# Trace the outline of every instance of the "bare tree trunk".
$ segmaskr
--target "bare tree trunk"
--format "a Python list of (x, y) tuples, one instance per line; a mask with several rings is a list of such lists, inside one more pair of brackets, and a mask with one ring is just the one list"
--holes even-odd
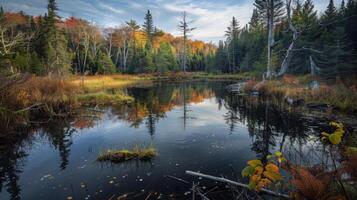
[(271, 78), (272, 76), (272, 49), (274, 45), (275, 41), (274, 40), (274, 1), (272, 0), (268, 0), (267, 3), (267, 12), (268, 30), (268, 54), (267, 73), (267, 78)]
[(289, 28), (293, 33), (293, 37), (290, 45), (286, 53), (286, 55), (282, 63), (278, 76), (282, 76), (283, 75), (288, 71), (291, 60), (293, 56), (293, 50), (295, 46), (295, 44), (299, 36), (299, 34), (297, 30), (293, 24), (292, 25), (291, 16), (291, 0), (286, 0), (286, 4), (288, 23)]
[(310, 58), (310, 62), (311, 74), (312, 76), (316, 76), (317, 74), (317, 70), (318, 70), (317, 66), (312, 57), (311, 55)]

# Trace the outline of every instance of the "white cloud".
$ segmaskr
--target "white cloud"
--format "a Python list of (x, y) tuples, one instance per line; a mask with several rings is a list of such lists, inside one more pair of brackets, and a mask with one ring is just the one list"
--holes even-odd
[(103, 8), (110, 11), (111, 12), (113, 12), (117, 14), (124, 14), (125, 12), (124, 10), (118, 9), (111, 6), (103, 3), (101, 1), (98, 5)]
[[(224, 32), (232, 18), (234, 15), (240, 22), (241, 26), (244, 26), (249, 20), (251, 16), (254, 5), (250, 2), (247, 2), (239, 4), (234, 5), (230, 5), (223, 3), (203, 2), (199, 3), (184, 1), (186, 2), (178, 1), (173, 1), (175, 2), (163, 4), (163, 8), (171, 12), (175, 12), (179, 15), (184, 11), (186, 11), (189, 17), (194, 20), (192, 26), (199, 28), (193, 32), (193, 38), (206, 40), (207, 41), (212, 40), (216, 40), (219, 38), (223, 38)], [(178, 34), (178, 30), (171, 30), (169, 31)], [(176, 17), (177, 25), (180, 20), (180, 17)]]

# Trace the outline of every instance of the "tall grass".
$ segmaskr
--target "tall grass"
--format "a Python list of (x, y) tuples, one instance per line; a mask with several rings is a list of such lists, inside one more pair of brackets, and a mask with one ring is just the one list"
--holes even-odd
[(308, 76), (293, 77), (295, 76), (285, 76), (282, 78), (263, 82), (259, 82), (252, 80), (247, 81), (245, 89), (249, 91), (258, 91), (265, 94), (280, 98), (290, 97), (296, 99), (304, 99), (306, 103), (323, 103), (331, 105), (336, 107), (343, 111), (348, 111), (352, 112), (357, 110), (357, 91), (356, 87), (357, 83), (349, 81), (348, 83), (340, 81), (329, 81), (319, 80), (320, 86), (314, 89), (309, 87), (309, 83), (314, 79)]

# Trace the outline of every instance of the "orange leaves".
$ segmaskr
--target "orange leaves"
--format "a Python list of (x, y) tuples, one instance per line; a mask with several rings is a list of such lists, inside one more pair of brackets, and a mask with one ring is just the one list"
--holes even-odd
[(333, 178), (334, 177), (322, 174), (320, 174), (314, 175), (312, 172), (307, 169), (300, 167), (292, 167), (291, 172), (293, 178), (291, 181), (292, 185), (297, 189), (297, 191), (293, 193), (294, 200), (295, 199), (335, 199), (337, 198), (333, 198), (333, 194), (329, 191), (328, 186), (331, 182)]
[(273, 171), (271, 172), (279, 173), (279, 169), (278, 166), (277, 166), (274, 164), (273, 164), (270, 163), (266, 165), (265, 168), (267, 171)]
[[(278, 166), (272, 162), (269, 162), (265, 165), (264, 166), (261, 160), (251, 160), (247, 162), (248, 166), (243, 169), (242, 172), (242, 176), (245, 177), (249, 177), (249, 185), (248, 185), (250, 189), (254, 189), (259, 192), (262, 188), (267, 187), (273, 183), (274, 182), (282, 180), (283, 178), (281, 174)], [(277, 152), (278, 156), (275, 157), (277, 158), (281, 158), (282, 156), (280, 152)]]

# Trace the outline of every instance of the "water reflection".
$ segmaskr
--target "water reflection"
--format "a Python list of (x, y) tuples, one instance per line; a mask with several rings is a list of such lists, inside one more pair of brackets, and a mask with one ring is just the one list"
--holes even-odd
[[(106, 122), (111, 121), (111, 126), (124, 122), (130, 124), (119, 130), (131, 132), (124, 136), (113, 134), (106, 140), (113, 142), (111, 137), (120, 138), (119, 142), (126, 142), (134, 130), (140, 130), (144, 127), (151, 141), (156, 141), (157, 145), (165, 149), (160, 162), (150, 166), (154, 168), (162, 168), (170, 173), (182, 173), (184, 168), (179, 171), (168, 170), (169, 167), (166, 162), (178, 157), (186, 162), (182, 166), (195, 169), (196, 165), (202, 165), (196, 160), (192, 162), (191, 157), (186, 158), (184, 152), (203, 157), (200, 153), (204, 146), (216, 147), (223, 150), (223, 154), (219, 153), (216, 158), (211, 149), (203, 150), (209, 154), (205, 165), (214, 167), (219, 163), (213, 159), (219, 159), (222, 165), (228, 165), (233, 162), (238, 162), (237, 167), (245, 166), (244, 153), (239, 152), (231, 142), (235, 141), (246, 132), (250, 140), (244, 141), (256, 156), (263, 158), (275, 151), (282, 151), (291, 159), (296, 162), (304, 163), (319, 162), (318, 158), (323, 154), (323, 148), (320, 155), (313, 155), (306, 158), (310, 151), (306, 148), (308, 144), (315, 148), (321, 144), (311, 142), (314, 135), (320, 132), (323, 127), (316, 125), (316, 121), (304, 117), (283, 105), (262, 97), (248, 96), (242, 96), (235, 94), (229, 93), (224, 89), (230, 82), (209, 81), (205, 82), (185, 82), (175, 83), (161, 82), (152, 87), (144, 88), (128, 88), (124, 91), (136, 99), (133, 103), (125, 106), (111, 107), (104, 113), (84, 110), (77, 119), (57, 120), (47, 124), (36, 125), (26, 134), (20, 133), (16, 136), (1, 138), (0, 143), (0, 197), (11, 199), (20, 199), (22, 190), (30, 186), (20, 182), (24, 167), (35, 162), (26, 158), (33, 152), (34, 147), (49, 145), (51, 149), (57, 151), (59, 162), (52, 158), (48, 158), (57, 164), (59, 172), (70, 173), (75, 169), (69, 167), (72, 162), (78, 162), (70, 159), (71, 153), (80, 154), (73, 157), (79, 160), (83, 157), (95, 157), (91, 151), (87, 151), (85, 155), (79, 153), (79, 147), (73, 150), (73, 138), (76, 134), (83, 143), (89, 143), (98, 146), (101, 141), (97, 139), (88, 142), (85, 137), (80, 137), (82, 132), (97, 130), (96, 134), (101, 140), (103, 133), (95, 128), (104, 127)], [(200, 120), (209, 125), (213, 117), (218, 121), (222, 120), (224, 126), (215, 128), (224, 132), (217, 138), (214, 133), (207, 134), (212, 130), (203, 126), (195, 130), (199, 134), (186, 136), (183, 141), (178, 142), (174, 135), (168, 136), (175, 139), (168, 139), (163, 142), (159, 130), (173, 131), (178, 124), (182, 124), (183, 128), (175, 131), (179, 133), (193, 127), (193, 123)], [(95, 165), (90, 173), (100, 173), (101, 168)], [(128, 190), (137, 189), (136, 183), (129, 182)], [(48, 171), (53, 170), (50, 165), (42, 167)], [(171, 120), (169, 124), (160, 124), (160, 121)], [(225, 174), (224, 168), (220, 168), (219, 174)], [(44, 144), (38, 144), (38, 140), (45, 140)], [(155, 180), (161, 180), (163, 176), (156, 176)], [(35, 198), (34, 192), (28, 191)], [(225, 144), (233, 145), (225, 148)], [(41, 175), (48, 173), (40, 171)], [(136, 163), (136, 167), (141, 166)]]

